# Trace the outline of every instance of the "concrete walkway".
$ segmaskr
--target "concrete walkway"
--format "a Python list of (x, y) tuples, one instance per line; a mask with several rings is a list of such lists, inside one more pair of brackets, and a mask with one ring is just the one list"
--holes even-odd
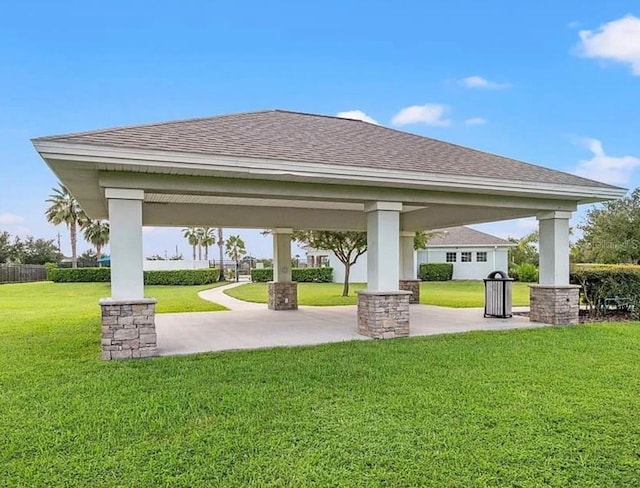
[[(302, 307), (297, 311), (269, 311), (266, 305), (240, 301), (223, 294), (224, 290), (240, 285), (235, 283), (199, 293), (201, 297), (224, 305), (232, 310), (224, 312), (206, 312), (163, 314), (156, 315), (159, 355), (174, 355), (213, 351), (251, 349), (284, 346), (311, 345), (352, 340), (371, 340), (357, 333), (357, 306)], [(499, 330), (541, 327), (547, 325), (529, 322), (528, 318), (516, 316), (509, 319), (483, 318), (483, 309), (457, 309), (424, 305), (410, 305), (411, 336), (416, 336), (466, 332), (477, 330)]]
[(230, 310), (236, 311), (255, 310), (264, 310), (267, 306), (264, 304), (248, 302), (236, 299), (225, 294), (224, 291), (236, 287), (247, 284), (247, 282), (237, 282), (202, 291), (198, 293), (198, 296), (203, 299), (212, 302), (217, 303), (226, 307)]

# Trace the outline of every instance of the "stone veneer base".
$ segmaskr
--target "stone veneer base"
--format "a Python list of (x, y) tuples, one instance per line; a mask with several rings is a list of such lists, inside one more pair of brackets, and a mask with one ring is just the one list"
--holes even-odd
[(405, 337), (409, 335), (409, 303), (412, 292), (408, 291), (361, 291), (357, 292), (358, 300), (358, 332), (363, 335), (377, 339), (387, 339), (399, 337)]
[(297, 282), (268, 282), (268, 308), (271, 310), (298, 310), (297, 287)]
[(402, 291), (408, 291), (412, 293), (409, 299), (410, 304), (415, 304), (420, 303), (420, 286), (421, 280), (415, 279), (404, 279), (399, 281), (399, 289)]
[(575, 324), (579, 323), (579, 294), (580, 286), (576, 285), (564, 285), (560, 286), (544, 285), (530, 285), (530, 321), (557, 325), (562, 324)]
[(104, 299), (99, 301), (102, 312), (102, 360), (112, 360), (151, 357), (157, 355), (157, 337), (155, 325), (155, 309), (156, 299), (148, 298), (132, 300)]

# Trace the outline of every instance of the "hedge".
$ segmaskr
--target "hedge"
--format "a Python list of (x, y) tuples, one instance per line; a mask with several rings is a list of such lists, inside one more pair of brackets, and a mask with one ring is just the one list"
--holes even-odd
[(453, 271), (453, 263), (422, 263), (419, 268), (419, 279), (423, 281), (447, 281), (452, 279)]
[(590, 264), (586, 265), (575, 265), (570, 268), (570, 283), (580, 285), (581, 302), (586, 304), (590, 315), (597, 316), (605, 315), (610, 304), (617, 304), (626, 306), (636, 318), (640, 315), (640, 266), (632, 265), (607, 265)]
[[(333, 268), (327, 267), (322, 267), (320, 268), (294, 268), (291, 270), (292, 274), (292, 281), (297, 282), (333, 282)], [(251, 278), (253, 282), (268, 282), (273, 280), (273, 268), (266, 268), (264, 269), (251, 269)]]
[[(219, 269), (209, 268), (207, 269), (185, 270), (149, 271), (144, 271), (144, 285), (201, 285), (214, 283), (218, 281), (219, 275)], [(79, 268), (71, 269), (65, 268), (47, 267), (47, 279), (56, 282), (110, 282), (110, 267), (96, 268)]]

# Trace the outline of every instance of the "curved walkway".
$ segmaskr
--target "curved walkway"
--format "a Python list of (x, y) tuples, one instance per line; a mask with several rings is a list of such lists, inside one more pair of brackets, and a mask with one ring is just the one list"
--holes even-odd
[(266, 308), (266, 304), (249, 302), (236, 299), (224, 293), (223, 291), (243, 285), (248, 283), (246, 282), (237, 282), (226, 285), (199, 292), (198, 296), (203, 299), (212, 302), (217, 303), (226, 307), (231, 311), (252, 310), (263, 310)]

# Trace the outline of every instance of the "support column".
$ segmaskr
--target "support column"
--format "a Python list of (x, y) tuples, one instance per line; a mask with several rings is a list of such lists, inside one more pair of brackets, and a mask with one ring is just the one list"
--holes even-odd
[(142, 231), (142, 205), (144, 194), (143, 190), (120, 189), (105, 189), (105, 196), (108, 202), (110, 230), (111, 270), (111, 297), (99, 301), (102, 311), (102, 358), (106, 360), (136, 358), (153, 356), (157, 354), (157, 339), (155, 325), (155, 299), (144, 298)]
[(368, 273), (367, 290), (358, 292), (358, 330), (360, 334), (379, 339), (393, 338), (409, 335), (409, 300), (412, 292), (398, 290), (400, 274), (399, 270), (400, 250), (399, 215), (403, 204), (395, 202), (372, 202), (365, 205), (365, 212), (367, 212), (367, 257)]
[(400, 272), (399, 289), (405, 291), (411, 291), (410, 303), (414, 304), (420, 302), (420, 281), (416, 277), (416, 265), (414, 243), (415, 232), (402, 231), (400, 234)]
[(530, 321), (554, 324), (576, 324), (579, 320), (579, 286), (569, 284), (569, 220), (572, 212), (551, 211), (537, 215), (539, 223), (539, 284), (530, 286)]
[(279, 229), (272, 229), (273, 241), (273, 254), (274, 258), (273, 267), (273, 281), (268, 284), (268, 308), (272, 310), (298, 310), (297, 293), (297, 283), (292, 281), (291, 268), (291, 241), (292, 229)]

